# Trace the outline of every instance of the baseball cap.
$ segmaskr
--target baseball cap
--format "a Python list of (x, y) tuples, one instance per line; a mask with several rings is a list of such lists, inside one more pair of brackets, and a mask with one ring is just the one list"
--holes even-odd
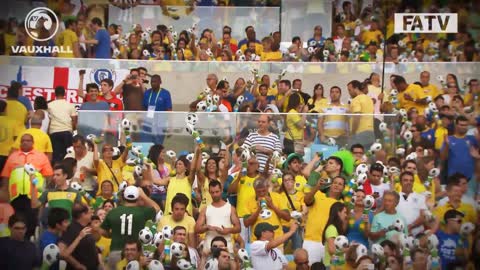
[(465, 215), (461, 212), (453, 209), (449, 209), (451, 210), (446, 211), (444, 215), (444, 220), (446, 223), (448, 219), (458, 218), (456, 217), (460, 216), (462, 219)]
[(300, 160), (300, 162), (303, 162), (303, 160), (302, 156), (296, 153), (292, 153), (290, 154), (289, 154), (286, 160), (283, 165), (284, 169), (286, 169), (291, 162), (292, 160), (296, 158)]
[(128, 186), (124, 191), (124, 198), (129, 201), (133, 201), (138, 199), (139, 195), (139, 192), (137, 187), (135, 186)]
[(261, 233), (265, 231), (270, 231), (274, 232), (275, 230), (279, 228), (279, 226), (274, 226), (268, 223), (264, 222), (260, 223), (258, 223), (255, 228), (254, 233), (254, 234), (258, 240), (261, 236)]

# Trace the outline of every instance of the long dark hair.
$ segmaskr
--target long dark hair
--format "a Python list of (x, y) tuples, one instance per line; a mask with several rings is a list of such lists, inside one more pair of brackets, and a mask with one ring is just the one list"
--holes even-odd
[(337, 230), (339, 235), (344, 235), (346, 234), (346, 230), (342, 220), (340, 219), (339, 214), (346, 206), (341, 202), (335, 202), (331, 207), (330, 209), (329, 216), (328, 220), (323, 232), (322, 236), (324, 241), (326, 240), (325, 235), (327, 229), (329, 225), (331, 225), (335, 226)]
[(300, 103), (301, 105), (301, 97), (299, 93), (293, 93), (289, 98), (288, 102), (287, 111), (285, 112), (289, 112), (291, 109), (295, 109), (296, 110), (299, 105)]
[(158, 169), (158, 158), (160, 154), (164, 149), (164, 146), (160, 144), (156, 144), (151, 146), (148, 153), (148, 157), (155, 165)]

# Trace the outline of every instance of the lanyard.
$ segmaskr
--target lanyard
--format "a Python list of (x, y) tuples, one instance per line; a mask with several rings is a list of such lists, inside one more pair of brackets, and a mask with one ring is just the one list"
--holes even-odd
[[(155, 103), (152, 105), (156, 106), (157, 104), (158, 99), (160, 95), (161, 89), (160, 89), (155, 99)], [(150, 103), (152, 95), (152, 94), (154, 91), (152, 90), (149, 96), (148, 106), (149, 105), (150, 107)]]

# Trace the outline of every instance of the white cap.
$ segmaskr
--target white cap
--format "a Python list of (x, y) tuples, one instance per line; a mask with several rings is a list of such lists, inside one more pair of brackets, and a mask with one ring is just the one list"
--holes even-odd
[(124, 198), (127, 200), (132, 201), (138, 199), (139, 195), (139, 192), (137, 187), (135, 186), (129, 186), (125, 188), (124, 193)]

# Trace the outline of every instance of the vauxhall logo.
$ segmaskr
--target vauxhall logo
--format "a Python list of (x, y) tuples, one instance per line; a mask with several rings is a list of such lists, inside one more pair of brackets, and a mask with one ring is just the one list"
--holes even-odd
[[(34, 40), (40, 42), (44, 42), (53, 38), (57, 33), (59, 26), (59, 21), (57, 16), (51, 9), (44, 7), (39, 7), (30, 11), (25, 18), (25, 24), (24, 26), (27, 34)], [(12, 46), (11, 48), (13, 53), (17, 54), (18, 53), (42, 54), (49, 53), (71, 53), (73, 48), (60, 46), (43, 46), (35, 45), (33, 46)]]

